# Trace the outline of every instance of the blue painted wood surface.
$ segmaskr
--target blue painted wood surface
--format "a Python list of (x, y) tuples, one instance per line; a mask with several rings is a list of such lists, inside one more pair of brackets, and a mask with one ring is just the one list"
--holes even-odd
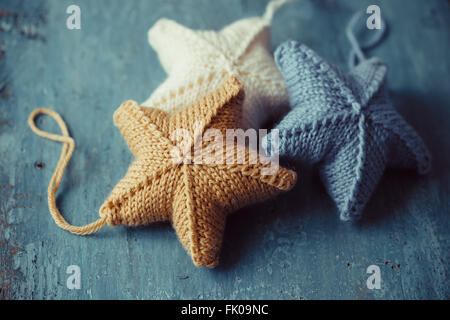
[[(6, 299), (173, 299), (182, 298), (353, 299), (450, 299), (449, 281), (450, 97), (450, 4), (444, 0), (338, 1), (299, 1), (285, 6), (275, 15), (272, 32), (272, 48), (289, 39), (302, 41), (333, 62), (345, 67), (349, 47), (343, 30), (353, 12), (377, 3), (390, 26), (388, 38), (369, 55), (378, 55), (390, 65), (389, 81), (391, 93), (399, 111), (422, 135), (434, 156), (432, 173), (423, 178), (406, 171), (388, 171), (365, 210), (366, 218), (358, 224), (340, 223), (334, 206), (314, 170), (299, 168), (300, 181), (295, 189), (273, 201), (241, 210), (228, 218), (220, 266), (212, 270), (195, 268), (168, 223), (138, 228), (106, 228), (93, 236), (79, 237), (59, 229), (48, 214), (46, 189), (62, 145), (36, 137), (29, 129), (26, 122), (29, 113), (36, 107), (53, 108), (63, 116), (77, 145), (65, 175), (57, 201), (65, 217), (74, 224), (81, 225), (96, 220), (99, 206), (126, 171), (132, 157), (112, 120), (113, 111), (126, 99), (144, 100), (166, 76), (146, 38), (147, 29), (162, 17), (169, 17), (192, 28), (218, 29), (239, 18), (263, 14), (266, 1), (248, 0), (209, 1), (205, 0), (173, 1), (66, 0), (14, 1), (0, 0), (0, 297)], [(71, 3), (81, 6), (82, 30), (68, 30), (66, 9)], [(366, 286), (366, 267), (377, 264), (381, 269), (381, 290), (369, 290)], [(66, 267), (77, 264), (81, 270), (81, 290), (69, 290), (66, 286)], [(38, 123), (41, 128), (57, 132), (56, 124), (49, 117), (40, 117)]]

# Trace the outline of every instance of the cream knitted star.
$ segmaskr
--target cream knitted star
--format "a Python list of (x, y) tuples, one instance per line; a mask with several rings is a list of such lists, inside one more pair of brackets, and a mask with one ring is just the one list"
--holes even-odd
[[(224, 137), (227, 130), (236, 128), (241, 115), (241, 108), (244, 95), (241, 83), (233, 77), (214, 92), (174, 114), (170, 115), (158, 109), (141, 107), (132, 101), (124, 102), (114, 115), (114, 120), (136, 158), (123, 179), (119, 182), (101, 208), (100, 215), (110, 225), (140, 225), (158, 221), (171, 221), (180, 240), (197, 266), (214, 267), (218, 262), (225, 222), (226, 215), (245, 206), (273, 197), (283, 190), (289, 190), (295, 184), (296, 178), (295, 172), (279, 167), (270, 176), (260, 169), (268, 167), (268, 162), (259, 160), (255, 162), (250, 161), (253, 151), (241, 145), (232, 145), (231, 154), (226, 152), (229, 146), (220, 139), (211, 141), (204, 138), (200, 152), (195, 151), (194, 142), (206, 134), (206, 129), (214, 129)], [(174, 145), (172, 133), (179, 129), (187, 130), (193, 138), (187, 145), (190, 154), (194, 154), (192, 159), (188, 162), (173, 156)], [(237, 160), (237, 154), (245, 154), (243, 162), (229, 161), (232, 157)], [(213, 153), (205, 152), (210, 148), (217, 150)], [(199, 163), (198, 159), (203, 157), (203, 163)]]
[(168, 19), (160, 19), (148, 32), (149, 43), (158, 54), (159, 59), (168, 76), (165, 80), (142, 105), (159, 108), (169, 113), (173, 113), (186, 106), (190, 105), (206, 94), (215, 90), (231, 75), (235, 75), (244, 85), (246, 96), (243, 106), (243, 110), (241, 128), (260, 128), (270, 119), (278, 118), (289, 110), (288, 94), (281, 74), (275, 64), (270, 51), (270, 36), (269, 31), (273, 15), (279, 7), (290, 0), (277, 0), (269, 2), (264, 16), (247, 18), (235, 22), (218, 31), (192, 30)]

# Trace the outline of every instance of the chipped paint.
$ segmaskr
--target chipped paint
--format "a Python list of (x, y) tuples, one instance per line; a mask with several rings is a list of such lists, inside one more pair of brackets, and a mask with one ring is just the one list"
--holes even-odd
[[(77, 145), (57, 198), (61, 211), (70, 222), (79, 225), (93, 221), (103, 200), (126, 171), (133, 158), (112, 121), (114, 109), (127, 99), (143, 101), (166, 78), (156, 55), (146, 42), (147, 29), (162, 16), (168, 16), (192, 27), (219, 29), (236, 18), (260, 14), (264, 11), (265, 2), (233, 0), (233, 5), (219, 1), (193, 0), (198, 6), (183, 2), (176, 6), (164, 0), (121, 2), (78, 0), (82, 13), (82, 30), (68, 31), (65, 25), (65, 1), (41, 0), (37, 1), (9, 1), (0, 12), (0, 296), (4, 299), (381, 299), (449, 299), (449, 222), (448, 217), (450, 137), (444, 121), (450, 118), (448, 95), (449, 44), (446, 40), (450, 31), (449, 4), (437, 1), (405, 6), (402, 0), (385, 1), (380, 7), (391, 17), (399, 16), (387, 41), (374, 52), (390, 64), (390, 82), (398, 107), (423, 136), (435, 156), (434, 171), (430, 176), (421, 178), (406, 172), (388, 172), (367, 207), (367, 219), (356, 225), (341, 223), (316, 173), (306, 168), (299, 168), (299, 183), (295, 189), (273, 201), (241, 210), (228, 218), (220, 265), (214, 270), (195, 268), (168, 224), (136, 228), (106, 228), (94, 236), (78, 237), (58, 229), (49, 215), (47, 203), (47, 185), (61, 151), (61, 145), (33, 136), (27, 125), (27, 115), (36, 107), (54, 108), (63, 116)], [(274, 19), (272, 42), (274, 46), (289, 38), (310, 44), (334, 62), (344, 64), (348, 48), (344, 34), (337, 34), (352, 12), (360, 8), (362, 2), (349, 0), (320, 2), (298, 1), (279, 11)], [(381, 268), (381, 290), (366, 289), (367, 267), (374, 264)], [(79, 265), (81, 270), (81, 290), (68, 290), (66, 269), (69, 265)], [(414, 23), (430, 13), (438, 19), (440, 27), (416, 28)], [(40, 117), (38, 126), (57, 133), (57, 126), (51, 119)], [(428, 63), (427, 56), (440, 63)], [(423, 50), (417, 50), (417, 43), (421, 43)]]
[(22, 200), (27, 198), (27, 195), (14, 193), (14, 186), (10, 184), (6, 184), (4, 185), (0, 185), (0, 230), (2, 231), (0, 234), (0, 262), (0, 299), (5, 300), (11, 299), (15, 297), (15, 293), (13, 289), (13, 284), (22, 278), (22, 274), (15, 269), (13, 259), (21, 250), (14, 237), (15, 225), (10, 222), (10, 216), (16, 209), (26, 207)]

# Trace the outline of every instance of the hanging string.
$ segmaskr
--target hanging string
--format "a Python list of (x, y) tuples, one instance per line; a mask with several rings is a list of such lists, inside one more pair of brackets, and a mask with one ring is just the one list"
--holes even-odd
[[(56, 224), (61, 228), (75, 234), (82, 235), (88, 235), (96, 232), (106, 225), (106, 218), (103, 217), (92, 223), (84, 226), (73, 226), (66, 221), (61, 214), (56, 205), (56, 193), (58, 190), (66, 167), (71, 157), (74, 150), (75, 144), (74, 140), (70, 136), (66, 125), (60, 115), (54, 111), (43, 108), (35, 109), (29, 116), (28, 123), (34, 133), (45, 138), (62, 143), (63, 145), (62, 151), (54, 172), (50, 181), (48, 188), (48, 202), (49, 210)], [(40, 130), (35, 123), (36, 115), (45, 114), (50, 116), (55, 119), (61, 130), (62, 135), (54, 134)]]
[(362, 27), (366, 28), (366, 24), (362, 21), (365, 15), (365, 11), (359, 11), (355, 13), (348, 23), (346, 31), (347, 37), (350, 43), (352, 48), (349, 57), (349, 67), (353, 68), (361, 62), (366, 60), (363, 50), (367, 50), (377, 45), (386, 33), (386, 24), (384, 20), (380, 17), (381, 21), (381, 29), (376, 30), (369, 30), (372, 34), (370, 38), (366, 42), (362, 43), (358, 42), (358, 41), (354, 33), (356, 27), (359, 27), (360, 30)]
[(278, 9), (286, 3), (296, 1), (294, 0), (271, 0), (268, 4), (266, 8), (265, 12), (263, 16), (263, 19), (270, 21), (272, 20), (273, 16)]

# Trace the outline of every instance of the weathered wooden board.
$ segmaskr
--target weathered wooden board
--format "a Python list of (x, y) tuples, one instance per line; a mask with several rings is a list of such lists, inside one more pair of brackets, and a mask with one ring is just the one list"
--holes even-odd
[[(345, 66), (349, 47), (343, 30), (352, 12), (377, 3), (390, 26), (388, 38), (370, 54), (379, 56), (390, 65), (389, 83), (397, 108), (421, 134), (433, 153), (433, 172), (422, 178), (412, 172), (388, 171), (366, 209), (367, 218), (358, 224), (340, 223), (335, 208), (315, 173), (305, 168), (299, 168), (300, 179), (296, 188), (274, 201), (245, 209), (229, 217), (220, 266), (213, 270), (195, 268), (168, 224), (137, 228), (106, 228), (93, 236), (77, 237), (59, 229), (48, 214), (46, 189), (62, 146), (42, 139), (30, 132), (26, 122), (29, 113), (36, 107), (54, 108), (64, 117), (77, 144), (58, 196), (58, 205), (69, 221), (78, 225), (93, 221), (102, 202), (127, 169), (132, 157), (112, 120), (113, 111), (126, 99), (144, 100), (166, 78), (155, 53), (147, 44), (146, 32), (160, 17), (169, 17), (193, 28), (217, 29), (239, 18), (263, 14), (266, 1), (250, 0), (209, 1), (205, 0), (173, 1), (65, 0), (15, 1), (0, 0), (0, 297), (7, 299), (174, 299), (178, 298), (359, 299), (450, 299), (449, 281), (450, 95), (450, 6), (448, 1), (399, 0), (381, 1), (340, 0), (302, 1), (286, 5), (274, 17), (272, 48), (289, 39), (300, 40), (339, 65)], [(82, 30), (68, 30), (66, 8), (74, 3), (81, 7)], [(68, 290), (66, 268), (70, 265), (81, 266), (81, 290)], [(374, 264), (381, 268), (381, 290), (368, 290), (366, 268)], [(50, 118), (40, 117), (39, 127), (57, 132), (56, 124)]]

